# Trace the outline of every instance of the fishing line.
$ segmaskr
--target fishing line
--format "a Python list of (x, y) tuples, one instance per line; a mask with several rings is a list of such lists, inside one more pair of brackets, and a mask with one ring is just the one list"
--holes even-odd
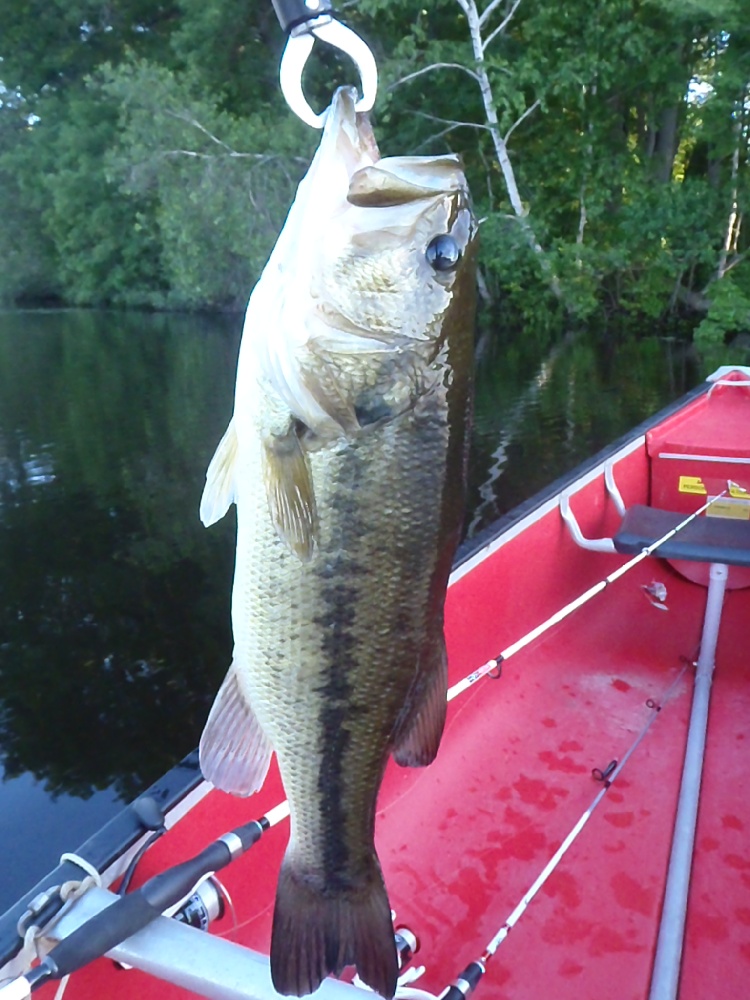
[(570, 602), (532, 630), (449, 689), (447, 697), (449, 702), (483, 677), (499, 669), (500, 665), (603, 591), (612, 583), (624, 575), (649, 556), (660, 546), (672, 538), (716, 502), (728, 493), (732, 483), (728, 483), (727, 487), (720, 493), (709, 500), (701, 507), (625, 563)]
[(646, 704), (652, 711), (644, 725), (619, 762), (610, 770), (611, 765), (598, 773), (599, 780), (603, 780), (603, 786), (562, 842), (560, 846), (496, 934), (487, 945), (481, 958), (471, 962), (449, 988), (441, 994), (441, 1000), (460, 1000), (473, 992), (485, 972), (488, 961), (493, 956), (562, 859), (583, 829), (594, 812), (635, 751), (642, 742), (662, 710), (671, 699), (690, 664), (686, 663), (665, 692), (659, 705), (650, 700)]

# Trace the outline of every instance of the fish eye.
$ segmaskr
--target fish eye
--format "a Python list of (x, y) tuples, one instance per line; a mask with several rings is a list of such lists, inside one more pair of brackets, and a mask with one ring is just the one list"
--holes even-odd
[(427, 261), (436, 271), (443, 272), (453, 270), (457, 265), (461, 257), (461, 252), (455, 239), (447, 234), (440, 234), (432, 239), (427, 246), (425, 253)]

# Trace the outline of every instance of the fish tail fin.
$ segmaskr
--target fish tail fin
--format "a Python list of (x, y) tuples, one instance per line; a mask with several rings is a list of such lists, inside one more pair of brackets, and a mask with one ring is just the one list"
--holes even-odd
[(279, 877), (274, 914), (270, 955), (271, 975), (275, 989), (281, 994), (301, 996), (314, 992), (328, 973), (339, 974), (346, 965), (356, 965), (360, 978), (380, 995), (390, 1000), (396, 992), (398, 965), (390, 907), (377, 858), (373, 855), (372, 867), (357, 885), (341, 888), (327, 888), (285, 859)]

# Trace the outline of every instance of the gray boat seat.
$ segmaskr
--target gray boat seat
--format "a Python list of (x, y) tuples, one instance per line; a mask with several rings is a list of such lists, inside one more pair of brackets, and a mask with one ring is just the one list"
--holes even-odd
[[(750, 521), (732, 518), (699, 516), (683, 528), (677, 535), (660, 545), (654, 554), (661, 558), (742, 566), (750, 566)], [(626, 511), (618, 531), (613, 540), (616, 551), (623, 554), (637, 554), (666, 534), (685, 519), (686, 514), (640, 505), (635, 505)]]

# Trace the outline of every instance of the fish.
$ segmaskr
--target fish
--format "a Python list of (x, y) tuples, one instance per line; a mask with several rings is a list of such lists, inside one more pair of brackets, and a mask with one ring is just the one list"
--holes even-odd
[(250, 297), (239, 353), (233, 417), (208, 468), (200, 512), (204, 525), (212, 524), (237, 504), (237, 548), (232, 600), (233, 660), (207, 719), (199, 747), (205, 779), (227, 792), (248, 796), (262, 786), (274, 750), (290, 809), (290, 837), (278, 878), (270, 948), (271, 977), (279, 994), (302, 996), (315, 990), (326, 975), (354, 965), (363, 981), (386, 999), (395, 993), (398, 968), (390, 906), (373, 840), (378, 792), (389, 756), (402, 766), (425, 766), (436, 756), (446, 717), (447, 664), (442, 616), (449, 573), (462, 528), (472, 393), (477, 227), (461, 162), (457, 155), (381, 157), (368, 117), (355, 111), (356, 89), (339, 88), (327, 113), (321, 140), (271, 255)]

